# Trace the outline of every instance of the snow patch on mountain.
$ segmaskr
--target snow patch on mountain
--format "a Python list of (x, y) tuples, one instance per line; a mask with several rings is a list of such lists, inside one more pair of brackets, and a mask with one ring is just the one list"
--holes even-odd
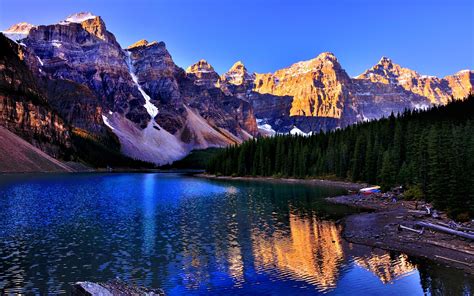
[(312, 134), (311, 132), (307, 133), (305, 133), (295, 126), (294, 126), (292, 130), (289, 132), (292, 136), (293, 135), (310, 136)]
[(257, 125), (259, 132), (260, 133), (269, 136), (275, 135), (276, 133), (276, 132), (272, 127), (270, 124), (266, 123), (264, 119), (256, 119)]
[[(115, 129), (110, 123), (108, 118), (104, 115), (102, 115), (102, 117), (104, 124), (108, 127), (113, 130), (115, 130)], [(114, 113), (108, 113), (111, 115)]]
[(97, 17), (96, 16), (89, 12), (78, 12), (80, 13), (76, 13), (69, 16), (63, 21), (60, 22), (60, 24), (75, 23), (81, 23), (89, 19), (93, 19)]
[(62, 46), (61, 41), (57, 40), (52, 40), (51, 44), (55, 47), (58, 48)]
[(21, 22), (12, 26), (6, 30), (0, 32), (2, 33), (8, 38), (15, 42), (17, 42), (27, 37), (31, 29), (36, 26), (25, 22)]
[(159, 111), (157, 107), (151, 103), (151, 99), (149, 95), (145, 92), (138, 82), (138, 78), (135, 74), (134, 65), (133, 67), (133, 62), (131, 59), (131, 53), (130, 51), (126, 51), (127, 59), (127, 63), (129, 70), (129, 72), (133, 81), (138, 88), (143, 97), (144, 97), (145, 101), (144, 107), (145, 107), (149, 115), (150, 115), (153, 121)]
[(18, 33), (11, 33), (4, 31), (1, 32), (8, 38), (16, 43), (17, 43), (21, 40), (27, 37), (28, 34)]

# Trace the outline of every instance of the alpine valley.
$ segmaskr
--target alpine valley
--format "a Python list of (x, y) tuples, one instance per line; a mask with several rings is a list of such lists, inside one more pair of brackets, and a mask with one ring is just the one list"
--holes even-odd
[[(423, 108), (466, 97), (473, 91), (474, 71), (464, 70), (443, 78), (423, 75), (394, 63), (391, 59), (383, 57), (373, 67), (356, 77), (349, 77), (332, 52), (321, 53), (313, 59), (296, 63), (273, 73), (250, 73), (241, 61), (236, 63), (225, 73), (220, 76), (208, 62), (202, 59), (185, 70), (176, 65), (163, 42), (141, 40), (123, 49), (99, 16), (82, 12), (70, 16), (58, 23), (46, 25), (17, 24), (4, 31), (0, 38), (0, 126), (22, 139), (47, 156), (62, 160), (80, 160), (86, 148), (92, 150), (95, 144), (105, 148), (103, 153), (115, 151), (133, 159), (164, 165), (184, 157), (192, 150), (238, 144), (248, 139), (280, 133), (306, 134), (340, 128), (362, 121), (380, 118), (406, 109)], [(20, 162), (31, 155), (16, 155), (12, 152), (7, 158)]]

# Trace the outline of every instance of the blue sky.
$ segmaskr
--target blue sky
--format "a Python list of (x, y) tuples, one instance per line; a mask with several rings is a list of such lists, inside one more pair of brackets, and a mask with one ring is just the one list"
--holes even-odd
[(310, 59), (325, 51), (334, 52), (350, 76), (356, 76), (373, 65), (383, 56), (388, 56), (395, 62), (427, 75), (445, 76), (463, 69), (474, 69), (474, 1), (462, 0), (389, 0), (305, 1), (297, 0), (285, 1), (241, 0), (237, 1), (223, 0), (216, 1), (210, 0), (112, 0), (51, 0), (0, 0), (0, 28), (5, 29), (15, 23), (25, 21), (35, 24), (48, 24), (56, 22), (75, 12), (90, 11), (103, 17), (109, 31), (113, 32), (124, 47), (140, 39), (164, 41), (177, 64), (184, 68), (202, 58), (210, 62), (219, 73), (224, 73), (236, 60), (242, 60), (249, 70), (257, 72), (272, 72), (298, 61)]

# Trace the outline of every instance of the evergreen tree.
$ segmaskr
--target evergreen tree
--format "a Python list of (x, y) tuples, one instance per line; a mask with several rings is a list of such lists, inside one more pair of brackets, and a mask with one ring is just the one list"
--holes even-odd
[(239, 175), (296, 177), (301, 178), (334, 176), (342, 180), (363, 181), (373, 184), (378, 183), (385, 189), (398, 185), (404, 185), (419, 193), (441, 209), (445, 209), (454, 216), (468, 214), (474, 217), (474, 96), (465, 99), (451, 102), (445, 106), (435, 106), (428, 110), (405, 111), (400, 115), (391, 114), (388, 118), (381, 119), (349, 126), (344, 129), (316, 134), (308, 137), (288, 135), (278, 135), (272, 138), (261, 138), (252, 140), (224, 149), (209, 162), (207, 172), (228, 175)]

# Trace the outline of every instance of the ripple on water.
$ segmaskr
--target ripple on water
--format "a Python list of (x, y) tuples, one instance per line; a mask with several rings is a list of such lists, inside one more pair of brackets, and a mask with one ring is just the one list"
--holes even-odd
[(179, 175), (147, 174), (81, 174), (77, 175), (41, 175), (1, 176), (0, 189), (0, 292), (5, 293), (55, 294), (69, 292), (69, 283), (82, 280), (105, 281), (118, 277), (151, 287), (163, 287), (168, 295), (197, 294), (231, 295), (266, 294), (288, 295), (341, 294), (349, 291), (354, 295), (391, 293), (409, 295), (423, 294), (420, 280), (429, 291), (431, 284), (456, 290), (474, 286), (472, 280), (453, 270), (439, 270), (429, 263), (416, 261), (402, 254), (396, 254), (348, 244), (341, 237), (341, 228), (333, 222), (340, 218), (344, 208), (323, 203), (322, 197), (342, 193), (337, 189), (310, 187), (299, 184), (281, 184), (200, 180)]

